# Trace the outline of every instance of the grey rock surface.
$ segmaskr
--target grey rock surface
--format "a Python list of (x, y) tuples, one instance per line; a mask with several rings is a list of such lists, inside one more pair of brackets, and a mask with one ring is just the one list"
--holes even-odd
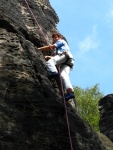
[(112, 122), (113, 118), (113, 94), (110, 94), (106, 96), (101, 99), (100, 98), (99, 104), (100, 116), (100, 120), (99, 124), (100, 128), (100, 132), (107, 136), (113, 143), (113, 120)]

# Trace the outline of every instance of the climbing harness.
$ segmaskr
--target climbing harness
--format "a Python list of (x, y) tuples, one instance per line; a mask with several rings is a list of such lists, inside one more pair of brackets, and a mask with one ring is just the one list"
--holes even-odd
[(62, 64), (64, 64), (70, 67), (71, 68), (73, 68), (74, 63), (74, 59), (71, 57), (67, 51), (64, 51), (64, 52), (57, 54), (60, 56), (62, 56), (64, 53), (65, 55), (67, 58), (67, 60)]
[[(66, 103), (64, 93), (62, 81), (61, 76), (60, 76), (60, 80), (62, 91), (62, 95), (64, 102), (65, 109), (66, 115), (66, 119), (68, 128), (68, 132), (70, 141), (71, 150), (73, 150), (72, 140), (70, 131), (70, 127), (69, 123), (68, 114), (66, 106)], [(36, 23), (39, 28), (40, 31), (47, 43), (51, 50), (52, 50), (52, 49), (45, 35), (38, 22), (30, 7), (27, 1), (28, 0), (25, 0), (25, 2), (28, 8)], [(60, 67), (58, 67), (58, 68), (59, 76), (60, 74)]]

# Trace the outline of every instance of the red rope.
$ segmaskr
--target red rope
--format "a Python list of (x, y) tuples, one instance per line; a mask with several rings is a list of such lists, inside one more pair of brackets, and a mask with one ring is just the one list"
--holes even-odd
[[(70, 131), (70, 127), (69, 123), (68, 114), (66, 107), (66, 103), (64, 93), (62, 81), (60, 73), (60, 67), (58, 67), (60, 78), (61, 87), (62, 91), (62, 94), (64, 102), (65, 109), (66, 115), (66, 119), (68, 128), (68, 132), (70, 141), (71, 150), (73, 150), (72, 140)], [(44, 39), (45, 39), (47, 43), (50, 47), (52, 49), (45, 35), (38, 22), (30, 7), (29, 6), (28, 2), (26, 1), (28, 0), (25, 0), (25, 2), (34, 19), (39, 28), (40, 31), (44, 37)]]
[(68, 116), (68, 112), (67, 111), (65, 98), (64, 93), (63, 85), (60, 72), (60, 67), (58, 65), (58, 69), (60, 77), (60, 81), (62, 93), (64, 103), (66, 115), (66, 119), (68, 128), (68, 132), (70, 141), (71, 150), (73, 150), (72, 137), (71, 139), (70, 126)]
[(30, 12), (36, 23), (41, 33), (44, 37), (44, 39), (45, 39), (47, 44), (50, 48), (52, 51), (52, 49), (49, 42), (48, 41), (43, 31), (38, 22), (36, 18), (29, 5), (27, 1), (28, 0), (25, 0), (25, 2)]

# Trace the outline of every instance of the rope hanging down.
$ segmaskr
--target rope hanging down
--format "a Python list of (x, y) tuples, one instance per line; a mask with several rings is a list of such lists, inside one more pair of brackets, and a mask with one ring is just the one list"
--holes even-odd
[[(71, 150), (73, 150), (72, 140), (70, 131), (70, 127), (69, 123), (68, 114), (66, 107), (66, 103), (64, 93), (62, 81), (61, 76), (60, 77), (60, 82), (62, 90), (62, 94), (64, 102), (65, 109), (66, 115), (66, 119), (68, 128), (68, 132), (70, 141)], [(41, 33), (46, 41), (46, 42), (48, 45), (48, 47), (49, 45), (51, 50), (51, 48), (50, 43), (48, 41), (45, 35), (38, 22), (30, 7), (29, 6), (28, 2), (26, 1), (28, 0), (25, 0), (25, 2), (27, 6), (35, 21), (37, 25), (38, 26)], [(59, 75), (60, 73), (60, 67), (58, 67)]]
[(64, 93), (63, 85), (60, 73), (61, 71), (60, 72), (60, 67), (58, 65), (58, 69), (60, 77), (60, 81), (62, 93), (62, 95), (64, 103), (65, 110), (66, 114), (66, 118), (68, 130), (69, 138), (70, 142), (71, 150), (73, 150), (72, 137), (71, 139), (70, 126), (68, 116), (68, 112), (67, 111), (65, 98)]
[[(43, 36), (48, 46), (49, 46), (51, 45), (50, 44), (45, 35), (43, 31), (38, 22), (36, 18), (29, 5), (27, 1), (28, 0), (25, 0), (25, 2), (30, 12), (36, 23), (39, 29), (39, 30)], [(50, 47), (50, 48), (51, 48), (52, 47)]]

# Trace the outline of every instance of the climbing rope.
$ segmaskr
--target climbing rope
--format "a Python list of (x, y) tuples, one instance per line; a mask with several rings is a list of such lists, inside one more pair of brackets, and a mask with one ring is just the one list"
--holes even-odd
[(43, 36), (47, 44), (50, 48), (52, 51), (52, 49), (49, 42), (46, 37), (42, 29), (39, 24), (39, 23), (36, 18), (29, 5), (27, 1), (28, 0), (25, 0), (25, 2), (30, 12), (36, 23), (39, 29), (39, 30)]
[(72, 140), (70, 130), (70, 126), (68, 116), (68, 112), (67, 111), (65, 98), (63, 85), (62, 81), (61, 76), (60, 66), (56, 67), (58, 68), (59, 75), (60, 77), (60, 81), (62, 94), (63, 99), (65, 108), (66, 115), (66, 119), (67, 123), (68, 131), (70, 142), (71, 150), (73, 150)]
[[(66, 106), (66, 102), (65, 99), (63, 86), (61, 77), (60, 72), (60, 67), (58, 67), (58, 69), (60, 77), (60, 81), (62, 93), (62, 95), (64, 103), (66, 115), (66, 119), (67, 123), (68, 131), (70, 142), (71, 150), (73, 150), (72, 140), (70, 131), (70, 127), (69, 123), (68, 114)], [(50, 48), (51, 49), (52, 49), (49, 42), (48, 41), (44, 33), (37, 20), (29, 5), (27, 1), (28, 0), (25, 0), (25, 2), (28, 8), (36, 23), (41, 33), (46, 41), (46, 42)]]

